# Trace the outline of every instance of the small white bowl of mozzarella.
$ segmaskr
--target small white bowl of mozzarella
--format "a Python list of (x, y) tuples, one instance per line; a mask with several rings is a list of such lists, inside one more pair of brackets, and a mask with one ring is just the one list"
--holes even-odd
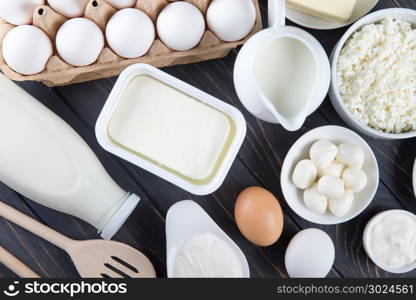
[(338, 126), (324, 126), (309, 131), (297, 140), (288, 153), (283, 164), (281, 174), (281, 183), (282, 191), (286, 201), (293, 211), (306, 220), (318, 224), (329, 225), (342, 223), (351, 220), (368, 207), (376, 193), (379, 181), (379, 171), (376, 157), (368, 144), (358, 135), (349, 129)]

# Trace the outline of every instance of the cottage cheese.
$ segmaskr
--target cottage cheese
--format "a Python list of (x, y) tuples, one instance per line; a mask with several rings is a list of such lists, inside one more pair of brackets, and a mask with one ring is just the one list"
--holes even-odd
[(391, 133), (402, 133), (416, 130), (416, 30), (412, 24), (403, 20), (387, 18), (378, 23), (365, 26), (353, 34), (352, 38), (346, 43), (340, 54), (338, 62), (338, 83), (343, 101), (350, 112), (359, 120), (368, 126), (381, 131)]

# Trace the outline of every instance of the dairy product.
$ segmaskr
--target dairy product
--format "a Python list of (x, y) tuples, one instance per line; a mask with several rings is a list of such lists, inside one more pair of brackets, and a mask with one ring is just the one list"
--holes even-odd
[(366, 250), (373, 260), (382, 267), (387, 267), (391, 269), (398, 269), (406, 268), (416, 263), (416, 220), (411, 214), (405, 211), (393, 210), (381, 214), (375, 217), (366, 230), (365, 237)]
[(321, 194), (318, 189), (318, 185), (316, 183), (309, 187), (310, 188), (304, 190), (303, 196), (306, 207), (312, 211), (316, 213), (320, 213), (320, 214), (324, 213), (327, 209), (328, 205), (328, 198)]
[(316, 167), (311, 160), (306, 159), (299, 162), (296, 165), (292, 176), (292, 180), (296, 187), (301, 189), (305, 189), (309, 187), (315, 180), (318, 172)]
[(329, 212), (338, 217), (343, 217), (351, 210), (354, 200), (354, 193), (362, 192), (368, 183), (367, 175), (361, 168), (363, 167), (365, 158), (363, 149), (356, 145), (348, 142), (341, 143), (338, 147), (331, 141), (323, 139), (317, 141), (312, 144), (309, 150), (309, 159), (305, 159), (298, 162), (294, 168), (292, 175), (292, 183), (299, 189), (303, 190), (303, 201), (306, 207), (312, 212), (321, 214), (326, 213), (329, 207)]
[(328, 203), (328, 207), (332, 214), (338, 217), (343, 217), (351, 210), (354, 200), (354, 194), (350, 191), (346, 191), (341, 198), (337, 199), (329, 199)]
[[(310, 49), (301, 41), (292, 37), (279, 37), (261, 46), (254, 59), (254, 76), (259, 88), (283, 119), (288, 120), (292, 120), (302, 112), (308, 105), (311, 93), (315, 86), (318, 66)], [(282, 72), (282, 70), (290, 70), (290, 72)]]
[(338, 150), (337, 146), (330, 141), (326, 140), (319, 140), (312, 145), (309, 152), (310, 157), (312, 161), (318, 168), (322, 168), (327, 166), (331, 164), (334, 160), (338, 152)]
[(232, 138), (232, 128), (231, 119), (223, 113), (174, 88), (173, 88), (150, 76), (142, 75), (135, 77), (126, 88), (108, 126), (108, 133), (115, 143), (144, 158), (192, 180), (205, 180), (213, 175), (220, 164), (229, 139)]
[(351, 143), (345, 142), (347, 143), (343, 143), (338, 146), (338, 150), (337, 160), (342, 163), (348, 166), (356, 168), (362, 168), (364, 163), (364, 152), (358, 145)]
[(415, 78), (416, 60), (416, 30), (413, 24), (403, 20), (388, 18), (376, 23), (366, 25), (356, 32), (352, 36), (346, 43), (341, 51), (337, 65), (337, 78), (340, 94), (347, 109), (362, 123), (374, 129), (389, 133), (402, 133), (416, 130), (416, 101), (414, 96), (416, 92)]
[(325, 175), (319, 179), (318, 184), (318, 191), (323, 195), (328, 198), (333, 199), (337, 199), (343, 196), (343, 195), (345, 191), (345, 186), (343, 180), (333, 175)]
[(342, 178), (347, 188), (355, 193), (361, 192), (367, 185), (368, 181), (368, 178), (365, 172), (361, 169), (349, 167), (343, 171)]
[(287, 0), (288, 7), (292, 8), (311, 15), (331, 22), (340, 23), (344, 23), (348, 21), (352, 15), (354, 8), (356, 4), (357, 0)]
[(180, 278), (237, 278), (243, 276), (242, 266), (239, 257), (235, 250), (224, 241), (211, 233), (205, 233), (196, 236), (187, 241), (178, 252), (174, 260), (173, 269), (173, 277)]
[(130, 195), (123, 190), (113, 181), (89, 147), (74, 130), (47, 108), (2, 75), (0, 75), (0, 137), (1, 141), (0, 154), (0, 180), (24, 196), (51, 208), (79, 217), (96, 227), (105, 238), (110, 238), (119, 228), (137, 204), (138, 198)]
[(336, 161), (333, 162), (327, 166), (322, 168), (318, 168), (318, 174), (316, 174), (320, 177), (322, 177), (326, 175), (332, 175), (337, 177), (341, 177), (343, 171), (345, 167), (345, 165), (340, 162)]

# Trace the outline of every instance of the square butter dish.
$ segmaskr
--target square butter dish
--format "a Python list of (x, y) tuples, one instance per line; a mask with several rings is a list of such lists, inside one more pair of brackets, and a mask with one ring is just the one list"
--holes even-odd
[(125, 69), (118, 79), (97, 121), (96, 134), (99, 143), (106, 150), (152, 173), (193, 194), (204, 195), (212, 193), (221, 186), (241, 146), (246, 134), (246, 123), (240, 111), (228, 104), (158, 69), (146, 64), (136, 64)]

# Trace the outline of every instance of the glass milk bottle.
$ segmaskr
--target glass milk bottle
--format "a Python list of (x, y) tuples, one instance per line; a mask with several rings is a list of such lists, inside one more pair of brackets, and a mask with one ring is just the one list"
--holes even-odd
[(107, 173), (98, 159), (82, 138), (64, 121), (34, 98), (1, 74), (0, 75), (0, 180), (24, 196), (50, 208), (78, 217), (96, 227), (103, 238), (110, 239), (118, 230), (134, 209), (139, 201), (139, 197), (129, 193), (120, 188)]

